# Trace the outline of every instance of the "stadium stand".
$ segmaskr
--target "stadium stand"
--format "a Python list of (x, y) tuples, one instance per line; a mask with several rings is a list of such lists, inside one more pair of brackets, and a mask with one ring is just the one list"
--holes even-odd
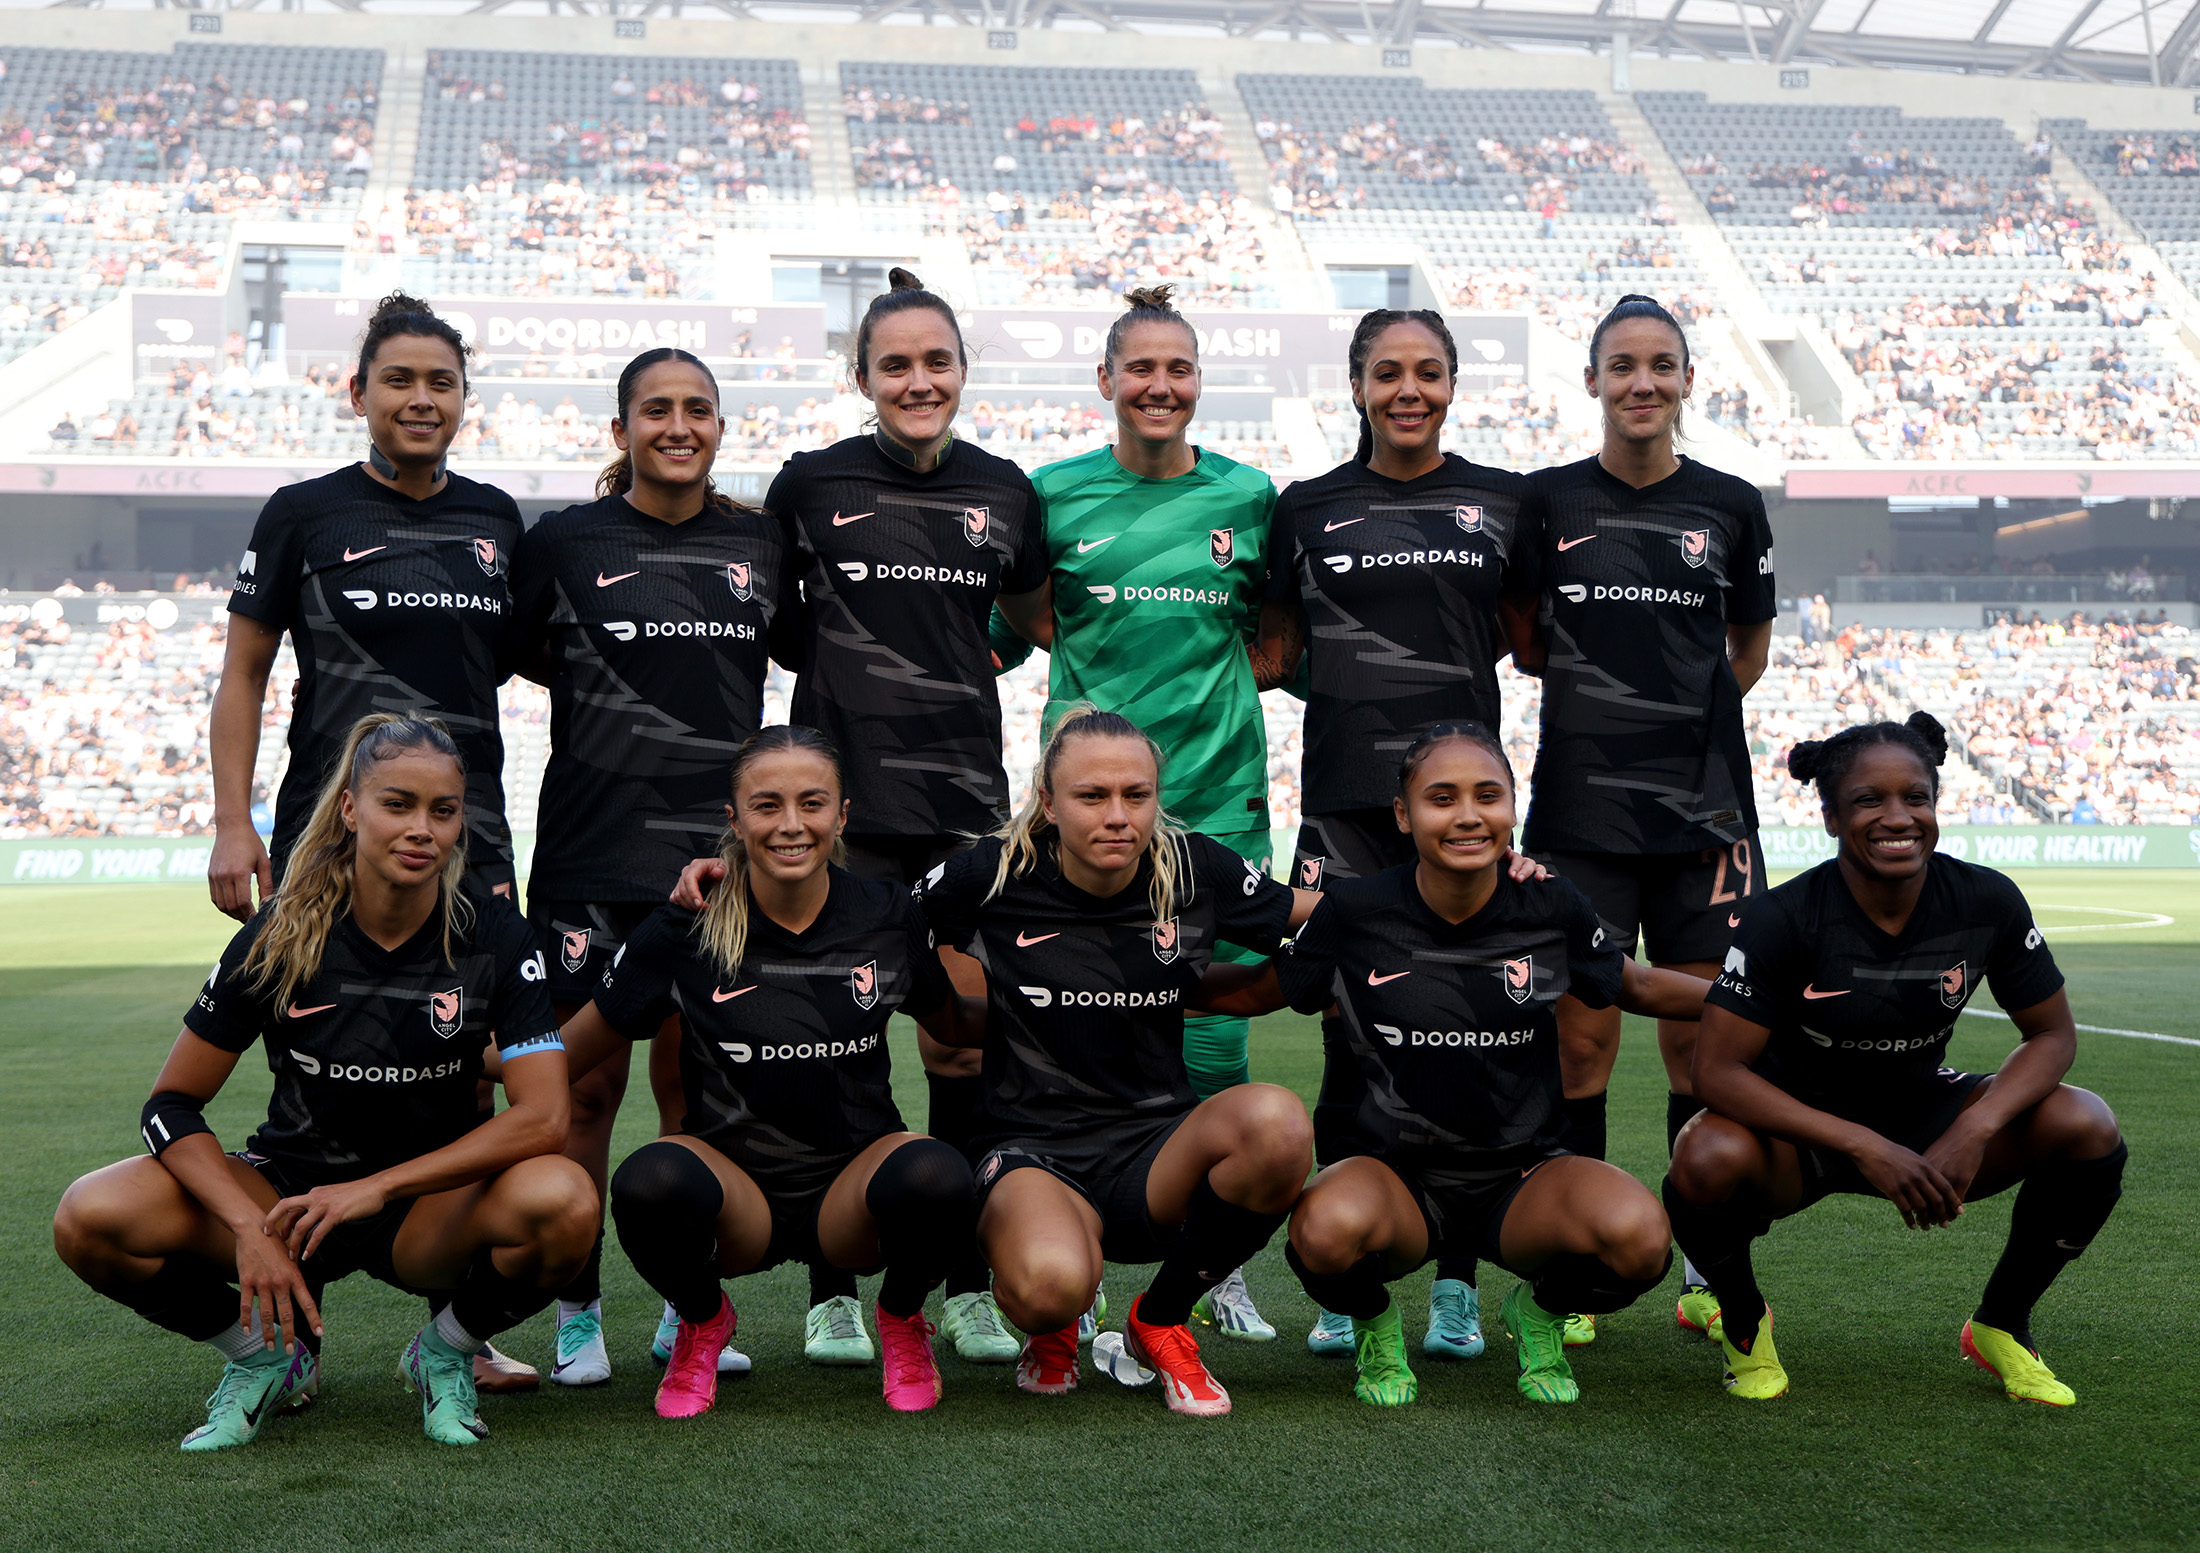
[(2064, 149), (2189, 286), (2200, 280), (2200, 188), (2190, 181), (2200, 172), (2200, 152), (2192, 135), (2145, 129), (2092, 129), (2081, 119), (2043, 118), (2040, 130)]

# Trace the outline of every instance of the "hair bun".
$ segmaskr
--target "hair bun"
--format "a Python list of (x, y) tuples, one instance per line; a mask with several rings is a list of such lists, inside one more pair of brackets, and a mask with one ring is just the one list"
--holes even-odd
[(1613, 307), (1622, 306), (1633, 303), (1647, 303), (1655, 306), (1660, 305), (1655, 297), (1637, 293), (1630, 293), (1620, 297)]
[(376, 305), (369, 323), (406, 315), (437, 316), (429, 302), (401, 291), (385, 295)]
[(887, 276), (890, 291), (920, 291), (925, 289), (922, 280), (912, 271), (904, 267), (897, 266), (890, 268)]
[(1125, 293), (1125, 300), (1130, 309), (1151, 309), (1161, 311), (1174, 311), (1173, 296), (1175, 287), (1172, 283), (1155, 286), (1135, 288)]
[(1818, 740), (1806, 740), (1795, 745), (1788, 756), (1787, 764), (1790, 774), (1799, 781), (1806, 782), (1814, 781), (1820, 772), (1825, 743)]
[(1929, 712), (1919, 710), (1913, 712), (1905, 721), (1905, 725), (1922, 739), (1931, 753), (1933, 766), (1938, 767), (1944, 764), (1948, 751), (1947, 733), (1943, 725)]

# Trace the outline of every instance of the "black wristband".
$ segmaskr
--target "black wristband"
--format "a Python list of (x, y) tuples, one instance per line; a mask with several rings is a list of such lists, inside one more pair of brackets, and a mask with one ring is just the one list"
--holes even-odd
[(212, 1131), (200, 1112), (204, 1101), (180, 1092), (163, 1091), (153, 1094), (146, 1103), (141, 1116), (141, 1134), (150, 1153), (156, 1157), (184, 1137)]

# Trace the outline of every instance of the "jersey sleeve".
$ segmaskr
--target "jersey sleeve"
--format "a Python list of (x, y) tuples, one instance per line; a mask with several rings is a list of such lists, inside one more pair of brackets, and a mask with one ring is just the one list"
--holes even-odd
[(1280, 988), (1290, 1006), (1300, 1013), (1318, 1014), (1336, 1001), (1336, 960), (1344, 908), (1326, 895), (1274, 963)]
[(637, 1041), (652, 1037), (676, 1008), (672, 995), (676, 970), (689, 945), (697, 914), (670, 905), (660, 908), (630, 936), (604, 972), (593, 999), (601, 1016), (626, 1039)]
[(908, 898), (905, 910), (905, 928), (908, 944), (907, 950), (911, 972), (910, 990), (898, 1010), (914, 1019), (921, 1019), (935, 1012), (947, 1003), (955, 990), (936, 951), (936, 937), (918, 901), (913, 895)]
[(1589, 1008), (1600, 1009), (1612, 1007), (1619, 998), (1626, 961), (1600, 923), (1590, 902), (1577, 886), (1559, 879), (1565, 903), (1562, 916), (1567, 946), (1568, 992)]
[(937, 943), (966, 951), (976, 935), (980, 913), (998, 863), (1002, 842), (988, 837), (934, 867), (913, 888), (912, 895)]
[(1000, 592), (1011, 595), (1025, 594), (1037, 590), (1046, 580), (1050, 570), (1045, 525), (1045, 507), (1039, 493), (1021, 469), (1013, 469), (1014, 482), (1020, 486), (1025, 505), (1018, 545), (1003, 576)]
[(556, 1016), (549, 996), (545, 961), (531, 928), (509, 899), (486, 894), (475, 897), (483, 938), (492, 948), (497, 975), (489, 1014), (500, 1056), (506, 1060), (564, 1049)]
[(1295, 488), (1284, 492), (1272, 506), (1267, 544), (1267, 573), (1264, 597), (1267, 603), (1303, 609), (1299, 579), (1297, 531), (1297, 502), (1292, 498)]
[(228, 607), (230, 611), (278, 628), (288, 628), (295, 620), (303, 567), (304, 523), (287, 490), (278, 490), (264, 505), (255, 523), (250, 544), (240, 560)]
[(2002, 895), (2000, 925), (1985, 976), (1996, 1000), (2004, 1010), (2013, 1011), (2031, 1007), (2054, 995), (2066, 982), (2020, 889), (2004, 877), (1997, 881)]
[(1706, 997), (1707, 1006), (1719, 1006), (1752, 1023), (1769, 1028), (1773, 1025), (1778, 1002), (1809, 977), (1809, 946), (1786, 904), (1775, 893), (1745, 905), (1720, 972)]
[(1198, 889), (1214, 901), (1217, 939), (1264, 954), (1275, 954), (1288, 930), (1294, 895), (1292, 889), (1276, 881), (1260, 866), (1209, 837), (1195, 832), (1186, 836)]
[(1723, 595), (1727, 623), (1739, 625), (1759, 624), (1774, 619), (1778, 609), (1773, 570), (1773, 540), (1761, 492), (1743, 482), (1736, 482), (1743, 492), (1741, 513), (1742, 529), (1730, 567), (1729, 584)]
[(264, 907), (232, 937), (184, 1017), (184, 1027), (217, 1048), (234, 1053), (247, 1051), (273, 1022), (272, 992), (249, 986), (244, 964), (267, 919), (268, 908)]

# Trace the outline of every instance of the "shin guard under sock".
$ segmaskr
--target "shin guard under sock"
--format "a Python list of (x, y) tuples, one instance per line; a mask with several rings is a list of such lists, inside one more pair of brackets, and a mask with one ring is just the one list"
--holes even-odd
[(643, 1279), (667, 1301), (684, 1321), (700, 1323), (716, 1317), (723, 1297), (717, 1262), (716, 1221), (724, 1206), (723, 1188), (706, 1163), (684, 1146), (659, 1139), (642, 1146), (621, 1165), (610, 1182), (611, 1207), (623, 1249)]
[[(927, 1132), (968, 1158), (982, 1093), (982, 1079), (979, 1075), (955, 1076), (926, 1073), (929, 1100)], [(969, 1252), (951, 1262), (946, 1271), (945, 1292), (949, 1297), (987, 1290), (990, 1284), (990, 1271), (972, 1235)]]
[(813, 1307), (839, 1297), (855, 1298), (858, 1293), (856, 1275), (850, 1270), (839, 1268), (821, 1260), (808, 1264), (809, 1302)]
[(601, 1299), (601, 1262), (604, 1243), (604, 1230), (600, 1228), (582, 1268), (566, 1286), (555, 1293), (560, 1305), (578, 1308), (587, 1306)]
[(1463, 1282), (1471, 1287), (1475, 1284), (1478, 1273), (1478, 1258), (1469, 1257), (1445, 1257), (1437, 1259), (1435, 1266), (1435, 1278)]
[(878, 1164), (865, 1191), (865, 1205), (875, 1223), (886, 1270), (877, 1301), (887, 1314), (903, 1318), (919, 1312), (928, 1293), (943, 1281), (950, 1269), (966, 1261), (975, 1242), (976, 1209), (974, 1180), (968, 1162), (959, 1150), (936, 1138), (919, 1138), (903, 1144)]
[(1753, 1341), (1766, 1307), (1755, 1277), (1750, 1244), (1770, 1227), (1756, 1212), (1729, 1204), (1702, 1206), (1686, 1201), (1674, 1190), (1669, 1176), (1661, 1186), (1661, 1194), (1676, 1241), (1719, 1300), (1722, 1326), (1729, 1341), (1746, 1352)]
[(452, 1321), (479, 1345), (550, 1306), (556, 1291), (541, 1287), (532, 1279), (516, 1279), (503, 1274), (495, 1265), (491, 1249), (483, 1247), (452, 1297), (449, 1308), (436, 1320), (448, 1339), (450, 1334), (443, 1324)]
[(1261, 1249), (1288, 1216), (1287, 1212), (1261, 1213), (1224, 1201), (1206, 1178), (1193, 1190), (1181, 1231), (1140, 1302), (1140, 1318), (1151, 1325), (1180, 1325), (1188, 1319), (1193, 1303)]
[(100, 1292), (154, 1324), (196, 1341), (207, 1341), (238, 1325), (239, 1290), (219, 1273), (212, 1262), (188, 1253), (170, 1254), (149, 1279), (118, 1283)]
[(1592, 1095), (1563, 1098), (1561, 1104), (1563, 1127), (1560, 1142), (1571, 1153), (1603, 1161), (1607, 1153), (1607, 1093), (1600, 1092)]
[(1669, 1159), (1676, 1144), (1679, 1133), (1693, 1117), (1704, 1109), (1703, 1104), (1692, 1095), (1669, 1093), (1668, 1098), (1666, 1125)]
[(1670, 1268), (1671, 1254), (1669, 1250), (1656, 1275), (1647, 1279), (1627, 1279), (1598, 1257), (1579, 1253), (1560, 1253), (1545, 1263), (1530, 1280), (1534, 1301), (1546, 1311), (1598, 1315), (1623, 1309), (1659, 1283)]
[(1285, 1260), (1308, 1294), (1324, 1310), (1361, 1320), (1374, 1320), (1391, 1304), (1386, 1285), (1386, 1255), (1372, 1252), (1338, 1274), (1317, 1274), (1307, 1266), (1295, 1246), (1286, 1245)]
[(2008, 1240), (1976, 1310), (1975, 1320), (2004, 1331), (2031, 1347), (2028, 1325), (2033, 1306), (2065, 1266), (2079, 1257), (2109, 1217), (2121, 1194), (2121, 1180), (2128, 1157), (2128, 1147), (2120, 1140), (2113, 1151), (2095, 1160), (2054, 1163), (2029, 1176), (2020, 1188), (2013, 1207)]

